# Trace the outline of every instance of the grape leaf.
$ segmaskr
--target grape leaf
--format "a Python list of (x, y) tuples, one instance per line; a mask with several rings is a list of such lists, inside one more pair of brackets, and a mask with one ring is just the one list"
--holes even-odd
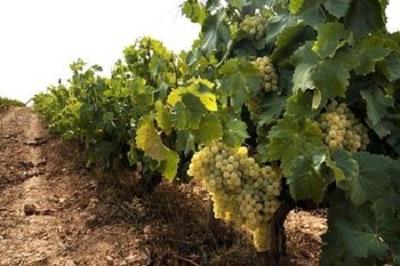
[(219, 71), (223, 76), (221, 83), (221, 87), (226, 95), (232, 98), (232, 105), (235, 110), (239, 111), (244, 103), (247, 99), (248, 95), (259, 88), (261, 84), (261, 80), (260, 75), (255, 65), (249, 62), (243, 58), (235, 58), (227, 61), (223, 64)]
[(293, 57), (293, 62), (296, 66), (293, 78), (294, 87), (293, 88), (295, 94), (298, 90), (304, 91), (310, 89), (320, 88), (322, 96), (326, 98), (333, 98), (337, 96), (344, 96), (349, 83), (351, 69), (354, 68), (356, 61), (352, 54), (349, 50), (341, 50), (336, 53), (334, 57), (330, 58), (320, 59), (317, 54), (311, 50), (311, 44), (308, 43), (296, 51)]
[(194, 151), (195, 151), (195, 136), (190, 131), (186, 130), (179, 130), (175, 133), (177, 133), (176, 146), (176, 151), (180, 153), (180, 152), (184, 152), (185, 156), (188, 156), (188, 154)]
[(377, 63), (383, 60), (387, 56), (388, 56), (391, 50), (387, 48), (385, 48), (382, 39), (372, 35), (366, 37), (361, 40), (354, 46), (354, 50), (357, 55), (359, 62), (359, 66), (355, 67), (355, 72), (360, 75), (366, 75), (370, 73), (375, 71), (375, 67)]
[(270, 124), (270, 123), (281, 115), (285, 105), (286, 101), (286, 97), (278, 96), (274, 94), (271, 94), (266, 96), (262, 103), (260, 107), (260, 113), (258, 125), (261, 126)]
[(290, 97), (289, 98), (286, 103), (286, 113), (290, 115), (293, 115), (299, 117), (308, 118), (313, 117), (316, 113), (314, 109), (312, 107), (313, 95), (312, 91), (306, 91), (304, 92), (299, 92), (295, 94)]
[(211, 90), (212, 83), (206, 80), (200, 80), (202, 79), (193, 81), (190, 85), (184, 87), (180, 87), (173, 90), (168, 96), (167, 103), (174, 106), (181, 101), (183, 96), (190, 94), (196, 97), (200, 100), (204, 107), (210, 111), (217, 111), (218, 107), (217, 108), (216, 96)]
[(281, 160), (281, 165), (283, 172), (286, 176), (292, 174), (292, 169), (295, 159), (300, 156), (309, 157), (318, 154), (322, 154), (326, 152), (326, 148), (322, 140), (323, 137), (319, 126), (309, 120), (304, 120), (291, 116), (286, 116), (278, 121), (277, 125), (273, 126), (268, 136), (270, 143), (268, 147), (268, 155), (270, 160)]
[(345, 29), (344, 25), (338, 22), (329, 22), (324, 24), (319, 25), (317, 29), (318, 33), (317, 39), (314, 43), (312, 50), (322, 58), (327, 57), (333, 57), (337, 50), (342, 47), (348, 43), (351, 43), (352, 39), (352, 34)]
[(210, 113), (203, 116), (201, 120), (200, 125), (198, 129), (194, 131), (194, 134), (198, 143), (206, 143), (211, 141), (217, 139), (221, 138), (223, 134), (223, 129), (220, 121), (218, 117), (214, 114)]
[(346, 14), (349, 9), (351, 2), (352, 1), (346, 0), (328, 0), (323, 4), (326, 10), (333, 15), (338, 18), (341, 18), (346, 15)]
[(360, 91), (362, 98), (367, 102), (367, 112), (368, 118), (372, 123), (374, 125), (378, 124), (387, 114), (388, 108), (393, 107), (394, 103), (394, 99), (390, 97), (385, 95), (382, 90), (378, 87), (373, 87), (373, 88)]
[(400, 199), (400, 194), (393, 194), (389, 193), (372, 204), (364, 204), (363, 206), (356, 208), (345, 198), (343, 194), (337, 193), (332, 199), (332, 204), (328, 214), (328, 219), (329, 231), (323, 238), (327, 244), (323, 246), (323, 250), (321, 258), (321, 265), (382, 265), (387, 262), (391, 254), (393, 258), (399, 245), (400, 229), (399, 224), (400, 222), (398, 202)]
[(152, 119), (148, 115), (141, 120), (141, 121), (137, 130), (136, 135), (136, 146), (140, 149), (144, 151), (146, 155), (157, 161), (164, 163), (162, 169), (162, 173), (167, 179), (171, 180), (176, 176), (179, 160), (179, 155), (164, 145), (154, 126)]
[(203, 50), (208, 54), (218, 49), (218, 45), (227, 45), (230, 40), (230, 32), (228, 26), (224, 20), (226, 15), (224, 11), (217, 11), (214, 15), (208, 16), (206, 20), (204, 21), (202, 29), (201, 48)]
[(186, 17), (190, 19), (190, 21), (194, 23), (198, 23), (202, 24), (205, 20), (207, 16), (207, 13), (205, 7), (198, 2), (196, 1), (185, 1), (183, 5), (182, 6), (182, 12)]
[(168, 136), (171, 132), (172, 128), (172, 124), (167, 107), (160, 101), (157, 101), (155, 104), (155, 118), (157, 122), (157, 124)]
[(305, 0), (291, 0), (289, 5), (289, 9), (292, 14), (296, 14), (295, 15), (299, 13), (299, 12), (303, 7)]
[(246, 123), (240, 120), (236, 119), (232, 119), (224, 125), (223, 136), (223, 141), (228, 145), (234, 147), (240, 146), (249, 135), (247, 133), (247, 128)]
[(290, 27), (297, 25), (297, 18), (286, 13), (281, 13), (274, 16), (273, 16), (268, 20), (267, 25), (268, 33), (266, 37), (266, 43), (269, 44), (275, 41), (276, 38), (280, 36), (282, 32), (286, 30), (289, 26)]
[(345, 17), (345, 26), (353, 32), (356, 39), (361, 38), (369, 34), (369, 33), (385, 29), (385, 19), (383, 15), (383, 11), (381, 6), (378, 0), (353, 0), (349, 11)]
[(289, 7), (290, 10), (292, 14), (298, 15), (305, 23), (312, 26), (316, 28), (320, 24), (325, 22), (327, 18), (325, 13), (324, 12), (320, 1), (308, 0), (291, 0)]
[(385, 75), (390, 82), (396, 81), (400, 79), (400, 51), (394, 51), (381, 63), (380, 68), (381, 72)]
[(359, 176), (355, 176), (350, 180), (348, 184), (351, 201), (355, 206), (359, 206), (368, 201), (374, 201), (385, 195), (387, 193), (391, 191), (392, 178), (396, 178), (398, 173), (394, 177), (395, 172), (400, 170), (400, 162), (381, 155), (372, 154), (365, 152), (360, 152), (353, 155), (353, 157), (357, 162), (359, 166)]
[(288, 55), (290, 55), (308, 40), (311, 40), (315, 38), (315, 31), (312, 30), (303, 23), (300, 23), (295, 25), (286, 27), (279, 35), (276, 39), (275, 46), (274, 50), (271, 56), (272, 61), (279, 63), (277, 64), (282, 64), (288, 59)]
[[(373, 222), (374, 218), (373, 213), (366, 205), (364, 208), (354, 208), (351, 204), (342, 198), (342, 202), (335, 202), (332, 208), (329, 209), (329, 233), (323, 238), (327, 239), (327, 245), (323, 247), (322, 258), (323, 262), (322, 265), (339, 265), (332, 262), (338, 262), (347, 257), (361, 258), (376, 257), (385, 257), (389, 249), (388, 245), (380, 240)], [(339, 248), (341, 245), (341, 250), (339, 253), (334, 250), (330, 250), (332, 246), (336, 244)], [(326, 257), (333, 259), (333, 261), (326, 261)], [(333, 252), (337, 254), (328, 254)]]
[(326, 180), (322, 177), (319, 172), (319, 168), (320, 162), (316, 162), (311, 158), (306, 158), (303, 156), (298, 156), (293, 163), (291, 174), (287, 175), (287, 183), (289, 187), (291, 196), (297, 201), (305, 199), (312, 199), (316, 204), (320, 203), (325, 191), (327, 184)]
[(331, 168), (334, 173), (335, 178), (338, 186), (345, 190), (349, 189), (348, 185), (347, 187), (348, 182), (355, 178), (358, 178), (359, 174), (359, 166), (356, 160), (352, 158), (351, 153), (344, 150), (338, 149), (332, 155), (333, 162), (330, 162), (329, 159), (327, 164), (329, 168)]

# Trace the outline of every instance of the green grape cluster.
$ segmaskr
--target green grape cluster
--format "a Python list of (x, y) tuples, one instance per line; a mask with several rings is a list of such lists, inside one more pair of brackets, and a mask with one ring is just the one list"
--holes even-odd
[(252, 39), (259, 40), (265, 36), (266, 30), (266, 18), (260, 15), (251, 16), (247, 15), (246, 15), (244, 19), (240, 24), (239, 26), (241, 30), (251, 37)]
[(366, 149), (369, 143), (368, 130), (355, 116), (347, 106), (345, 103), (338, 104), (336, 101), (332, 101), (327, 107), (327, 111), (320, 116), (320, 126), (326, 135), (325, 142), (331, 149), (336, 149), (338, 148), (345, 149), (351, 152), (355, 152)]
[(269, 166), (260, 166), (253, 158), (248, 156), (248, 151), (246, 147), (232, 148), (220, 143), (215, 143), (205, 147), (193, 156), (188, 172), (188, 174), (201, 181), (202, 184), (211, 195), (215, 217), (236, 223), (244, 226), (253, 232), (257, 238), (257, 245), (255, 245), (258, 251), (267, 251), (270, 246), (258, 243), (269, 243), (269, 239), (261, 239), (264, 238), (269, 238), (268, 232), (264, 232), (268, 226), (273, 215), (280, 206), (279, 198), (281, 187), (280, 183), (281, 177), (280, 173)]
[(279, 77), (269, 57), (263, 56), (265, 57), (260, 57), (256, 59), (255, 63), (263, 79), (263, 85), (262, 85), (265, 92), (276, 92), (279, 90), (278, 81)]
[(261, 91), (257, 93), (256, 93), (248, 98), (246, 103), (247, 107), (252, 119), (254, 120), (258, 118), (262, 111), (262, 103), (265, 96), (265, 92), (261, 92)]

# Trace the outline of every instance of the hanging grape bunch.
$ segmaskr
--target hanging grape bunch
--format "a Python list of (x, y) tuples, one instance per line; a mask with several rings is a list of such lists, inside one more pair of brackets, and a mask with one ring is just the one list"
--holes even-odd
[(276, 92), (279, 90), (278, 81), (279, 77), (269, 57), (263, 56), (265, 57), (260, 57), (256, 59), (255, 63), (262, 77), (263, 81), (262, 86), (265, 92)]
[(266, 30), (266, 18), (260, 15), (251, 16), (247, 15), (246, 15), (244, 19), (240, 24), (239, 26), (241, 30), (253, 39), (255, 40), (259, 40), (265, 36)]
[(366, 149), (369, 143), (368, 130), (354, 115), (345, 103), (338, 104), (336, 101), (332, 101), (327, 107), (327, 111), (320, 116), (320, 126), (326, 135), (325, 142), (331, 149), (343, 148), (351, 152), (355, 152)]
[(215, 143), (205, 147), (193, 156), (188, 172), (188, 174), (201, 181), (202, 184), (211, 195), (215, 217), (233, 222), (239, 225), (243, 225), (248, 229), (252, 231), (254, 235), (254, 243), (258, 252), (269, 250), (270, 238), (267, 228), (272, 217), (280, 205), (278, 198), (280, 194), (280, 183), (281, 175), (270, 166), (261, 167), (254, 159), (248, 156), (247, 147), (234, 148), (228, 147), (221, 143)]

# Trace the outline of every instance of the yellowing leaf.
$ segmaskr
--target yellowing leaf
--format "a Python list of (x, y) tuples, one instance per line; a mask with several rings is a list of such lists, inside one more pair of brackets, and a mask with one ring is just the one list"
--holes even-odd
[(152, 119), (148, 115), (142, 119), (139, 125), (136, 136), (136, 144), (138, 148), (143, 150), (147, 156), (151, 157), (151, 158), (160, 162), (165, 162), (162, 172), (163, 176), (170, 180), (176, 176), (179, 160), (179, 155), (164, 145), (154, 126)]
[(217, 100), (216, 95), (210, 92), (210, 87), (212, 87), (212, 83), (206, 80), (196, 80), (191, 84), (189, 86), (177, 88), (170, 93), (166, 102), (172, 106), (174, 106), (181, 101), (183, 96), (187, 94), (191, 94), (195, 96), (199, 99), (206, 109), (213, 112), (218, 110), (217, 105)]

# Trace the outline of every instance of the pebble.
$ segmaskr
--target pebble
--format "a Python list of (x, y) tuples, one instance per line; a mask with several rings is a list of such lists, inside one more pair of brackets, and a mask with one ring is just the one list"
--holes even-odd
[(110, 266), (114, 265), (114, 259), (110, 256), (106, 256), (106, 259), (105, 257), (107, 265)]
[(37, 211), (37, 207), (33, 204), (25, 204), (23, 207), (23, 212), (24, 210), (25, 215), (29, 216), (35, 214)]
[(73, 260), (69, 259), (70, 260), (67, 260), (64, 266), (76, 266), (75, 262)]

